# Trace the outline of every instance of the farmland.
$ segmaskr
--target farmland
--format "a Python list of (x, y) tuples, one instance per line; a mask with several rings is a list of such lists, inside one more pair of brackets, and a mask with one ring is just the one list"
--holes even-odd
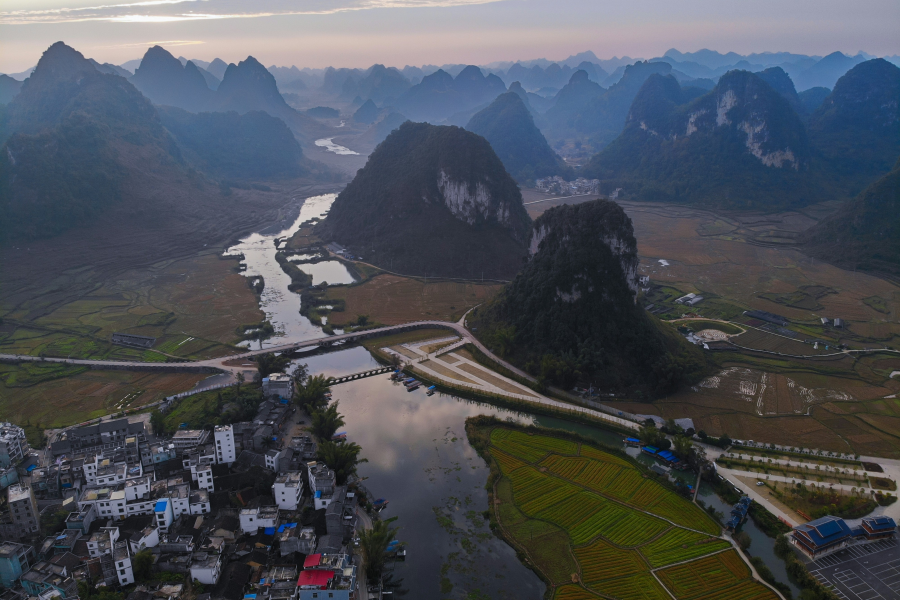
[[(725, 372), (720, 386), (687, 388), (654, 403), (619, 402), (612, 405), (631, 413), (656, 414), (666, 418), (690, 417), (706, 433), (781, 444), (788, 440), (807, 448), (900, 458), (900, 414), (890, 397), (900, 392), (900, 379), (890, 380), (890, 372), (900, 369), (900, 358), (895, 354), (849, 355), (835, 359), (794, 359), (758, 352), (763, 351), (805, 356), (823, 353), (824, 345), (844, 344), (851, 348), (900, 347), (900, 289), (895, 283), (863, 272), (847, 271), (807, 257), (794, 248), (794, 237), (835, 208), (831, 205), (817, 205), (781, 214), (719, 214), (683, 206), (619, 201), (633, 222), (640, 260), (639, 274), (650, 276), (652, 290), (643, 300), (658, 317), (699, 329), (681, 316), (689, 312), (709, 324), (711, 318), (735, 321), (748, 332), (729, 339), (732, 343), (757, 351), (715, 352)], [(795, 339), (760, 322), (749, 328), (745, 310), (763, 310), (787, 317)], [(688, 293), (703, 295), (704, 300), (692, 308), (673, 303), (675, 299)], [(528, 205), (533, 217), (565, 199)], [(820, 324), (820, 317), (844, 319), (843, 329)], [(756, 387), (756, 395), (741, 393), (740, 379)], [(729, 368), (747, 369), (753, 375), (739, 378)], [(805, 340), (822, 340), (818, 350)]]
[(500, 288), (500, 284), (487, 284), (444, 281), (427, 282), (423, 280), (386, 274), (380, 274), (357, 285), (328, 287), (325, 300), (344, 300), (345, 307), (343, 312), (333, 312), (329, 314), (330, 323), (339, 326), (355, 320), (361, 315), (367, 315), (371, 321), (386, 325), (390, 325), (419, 320), (439, 320), (456, 321), (469, 309), (492, 297)]
[[(466, 422), (470, 441), (492, 465), (493, 517), (506, 539), (524, 555), (549, 584), (548, 597), (565, 600), (613, 597), (631, 600), (663, 600), (667, 598), (698, 598), (720, 589), (719, 583), (726, 580), (742, 591), (740, 598), (773, 600), (777, 597), (768, 588), (750, 578), (750, 571), (728, 541), (720, 537), (721, 529), (704, 511), (654, 479), (645, 468), (617, 451), (606, 451), (570, 434), (511, 425), (480, 416)], [(691, 582), (691, 571), (708, 580)]]

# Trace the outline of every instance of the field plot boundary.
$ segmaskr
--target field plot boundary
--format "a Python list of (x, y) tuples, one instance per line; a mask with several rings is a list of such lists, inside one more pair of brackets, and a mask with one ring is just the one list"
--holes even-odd
[[(628, 503), (649, 480), (642, 477), (634, 484), (632, 475), (624, 477), (623, 500), (606, 489), (628, 471), (641, 474), (640, 468), (611, 453), (605, 466), (613, 468), (613, 476), (599, 479), (606, 487), (579, 482), (581, 476), (603, 460), (605, 453), (586, 443), (571, 444), (577, 437), (521, 429), (517, 425), (497, 424), (478, 431), (477, 449), (492, 465), (492, 516), (502, 534), (549, 585), (548, 597), (561, 599), (615, 597), (624, 600), (697, 600), (723, 588), (721, 581), (728, 580), (727, 585), (737, 585), (754, 600), (777, 600), (781, 595), (757, 579), (755, 572), (729, 538), (722, 536), (720, 527), (716, 534), (679, 524), (651, 512), (653, 505), (666, 500), (694, 505), (663, 486), (667, 495), (650, 494), (648, 511)], [(543, 562), (527, 533), (532, 528), (552, 527), (565, 533), (570, 541), (566, 557), (555, 557), (578, 569), (569, 577), (562, 576), (559, 565), (551, 566)], [(710, 585), (690, 579), (695, 570), (719, 578)], [(634, 522), (635, 518), (652, 520), (661, 527), (656, 529)], [(681, 576), (681, 588), (675, 587), (667, 573)], [(667, 535), (683, 531), (667, 542), (660, 543)], [(655, 544), (658, 550), (645, 553), (644, 548)], [(548, 567), (554, 571), (552, 578), (545, 571)], [(691, 591), (679, 594), (678, 589)]]

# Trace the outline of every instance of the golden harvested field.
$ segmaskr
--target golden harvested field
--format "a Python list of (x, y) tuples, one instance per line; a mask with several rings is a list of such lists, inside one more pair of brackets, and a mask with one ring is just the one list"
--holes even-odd
[(11, 387), (7, 385), (10, 373), (21, 374), (20, 367), (0, 365), (0, 414), (4, 420), (50, 428), (65, 426), (119, 410), (130, 409), (155, 402), (168, 395), (191, 389), (195, 384), (208, 376), (204, 374), (140, 373), (121, 371), (78, 370), (71, 376), (40, 382), (24, 387)]
[[(803, 255), (793, 247), (798, 234), (835, 209), (834, 203), (810, 206), (798, 211), (769, 215), (713, 212), (682, 206), (620, 201), (633, 222), (640, 258), (640, 274), (648, 275), (673, 298), (692, 291), (708, 298), (690, 310), (701, 316), (741, 320), (744, 310), (755, 309), (781, 314), (803, 328), (800, 342), (753, 329), (730, 340), (744, 347), (804, 356), (825, 353), (802, 340), (827, 339), (830, 346), (843, 342), (854, 348), (887, 346), (900, 349), (900, 286), (864, 272), (847, 271)], [(787, 359), (755, 353), (733, 352), (716, 354), (725, 370), (713, 381), (709, 380), (654, 403), (618, 402), (608, 403), (630, 412), (692, 418), (697, 428), (711, 434), (776, 443), (791, 443), (824, 450), (851, 451), (879, 456), (900, 457), (900, 432), (891, 420), (879, 421), (879, 415), (900, 418), (900, 412), (884, 410), (885, 397), (900, 393), (900, 380), (889, 380), (890, 371), (900, 370), (900, 359), (886, 355), (839, 357), (835, 359)], [(847, 324), (844, 330), (821, 327), (819, 317), (842, 318)], [(566, 200), (530, 204), (529, 211), (534, 218), (549, 207)]]
[(240, 341), (236, 332), (240, 325), (259, 322), (264, 316), (246, 278), (234, 271), (236, 261), (220, 259), (217, 254), (209, 253), (193, 258), (156, 265), (146, 270), (128, 272), (90, 293), (40, 311), (31, 302), (4, 315), (4, 330), (0, 330), (0, 352), (99, 358), (117, 350), (107, 342), (115, 331), (159, 338), (153, 348), (174, 355), (200, 358), (225, 355), (231, 352), (230, 344)]
[(422, 280), (402, 277), (386, 274), (380, 274), (358, 285), (328, 288), (326, 299), (341, 299), (345, 301), (345, 311), (329, 313), (329, 324), (340, 326), (354, 320), (360, 315), (366, 315), (375, 322), (386, 325), (398, 324), (419, 320), (457, 321), (469, 309), (492, 297), (502, 287), (497, 284), (483, 284), (441, 281), (426, 283)]

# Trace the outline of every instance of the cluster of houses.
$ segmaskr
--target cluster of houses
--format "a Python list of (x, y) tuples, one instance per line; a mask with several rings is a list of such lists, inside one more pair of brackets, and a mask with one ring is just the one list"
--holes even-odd
[(600, 181), (596, 179), (587, 179), (580, 177), (572, 181), (567, 181), (559, 176), (553, 176), (536, 180), (535, 185), (536, 189), (547, 193), (579, 195), (600, 193)]
[[(52, 465), (40, 466), (41, 454), (30, 451), (22, 429), (8, 423), (0, 427), (0, 467), (17, 475), (0, 488), (0, 584), (9, 591), (2, 600), (78, 598), (78, 581), (133, 590), (129, 600), (172, 599), (188, 593), (197, 582), (205, 587), (208, 598), (287, 600), (357, 597), (357, 568), (351, 553), (357, 521), (358, 495), (338, 483), (334, 471), (316, 460), (316, 443), (301, 431), (291, 436), (293, 407), (278, 396), (285, 383), (273, 376), (266, 382), (274, 398), (262, 403), (254, 421), (214, 427), (213, 431), (183, 429), (163, 439), (147, 433), (142, 422), (123, 419), (67, 430), (65, 438), (51, 445)], [(42, 538), (41, 524), (51, 521), (63, 527)], [(171, 584), (172, 578), (147, 574), (180, 573), (182, 583)], [(141, 552), (140, 568), (134, 563)]]

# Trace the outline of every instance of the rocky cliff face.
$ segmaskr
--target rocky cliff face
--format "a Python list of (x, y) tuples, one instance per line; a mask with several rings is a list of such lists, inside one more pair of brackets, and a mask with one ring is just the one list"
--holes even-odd
[[(648, 134), (673, 140), (698, 134), (723, 135), (738, 134), (746, 151), (767, 167), (800, 170), (806, 163), (808, 152), (802, 123), (786, 99), (759, 77), (749, 72), (732, 71), (721, 78), (719, 84), (708, 94), (690, 103), (685, 107), (680, 107), (681, 91), (673, 77), (652, 76), (640, 93), (645, 98), (636, 98), (625, 127), (636, 127)], [(658, 130), (648, 123), (661, 121), (662, 127)], [(646, 96), (657, 97), (647, 100)]]
[(517, 186), (485, 139), (457, 127), (443, 127), (406, 122), (388, 136), (370, 156), (367, 164), (336, 200), (328, 217), (321, 227), (321, 233), (348, 247), (368, 261), (404, 274), (428, 274), (465, 277), (509, 278), (518, 270), (525, 256), (530, 224)]
[(828, 190), (810, 174), (813, 153), (803, 122), (789, 101), (790, 89), (783, 73), (769, 73), (783, 91), (777, 91), (758, 75), (744, 71), (732, 71), (722, 76), (714, 89), (705, 93), (695, 88), (683, 87), (671, 76), (651, 75), (635, 97), (628, 114), (624, 131), (610, 146), (594, 156), (582, 171), (584, 176), (618, 180), (616, 185), (644, 199), (708, 203), (730, 208), (743, 207), (773, 208), (807, 203), (828, 195)]

